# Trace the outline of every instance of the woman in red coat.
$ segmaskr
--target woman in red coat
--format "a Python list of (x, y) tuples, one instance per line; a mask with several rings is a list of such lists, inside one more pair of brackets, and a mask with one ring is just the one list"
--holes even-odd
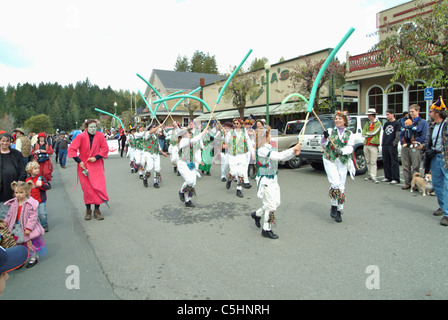
[(50, 156), (54, 153), (51, 145), (47, 143), (45, 133), (42, 132), (38, 134), (38, 141), (33, 145), (32, 153), (34, 160), (38, 162), (40, 166), (40, 172), (39, 174), (43, 176), (49, 184), (51, 179), (53, 168), (52, 162)]
[(106, 189), (106, 183), (104, 165), (104, 158), (107, 158), (109, 148), (106, 140), (104, 136), (101, 132), (97, 132), (97, 121), (93, 119), (85, 121), (84, 125), (87, 130), (80, 134), (73, 140), (68, 149), (68, 157), (73, 159), (78, 163), (77, 170), (77, 175), (83, 191), (84, 197), (84, 202), (86, 205), (86, 213), (85, 220), (91, 220), (91, 204), (95, 204), (94, 214), (94, 218), (100, 220), (104, 219), (99, 209), (101, 203), (108, 202), (109, 198)]

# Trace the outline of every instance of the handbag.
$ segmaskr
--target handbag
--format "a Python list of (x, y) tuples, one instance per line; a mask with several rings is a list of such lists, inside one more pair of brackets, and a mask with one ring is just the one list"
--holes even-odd
[(0, 246), (6, 249), (9, 248), (16, 246), (17, 244), (13, 236), (7, 227), (5, 226), (4, 228), (0, 228)]
[(49, 155), (46, 153), (39, 153), (37, 156), (37, 161), (40, 163), (44, 162), (48, 160), (49, 160)]

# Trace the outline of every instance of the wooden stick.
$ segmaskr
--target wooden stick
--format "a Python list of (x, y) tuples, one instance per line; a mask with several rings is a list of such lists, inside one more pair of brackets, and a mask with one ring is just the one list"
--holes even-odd
[[(324, 127), (324, 126), (320, 119), (316, 113), (314, 109), (313, 108), (313, 112), (316, 117), (321, 125), (324, 131), (328, 130)], [(335, 149), (336, 147), (334, 143), (333, 140), (329, 139), (332, 144)]]

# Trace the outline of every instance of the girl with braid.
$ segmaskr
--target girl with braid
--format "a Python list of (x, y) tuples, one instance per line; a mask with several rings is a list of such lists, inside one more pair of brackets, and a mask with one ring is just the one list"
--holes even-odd
[(345, 200), (345, 186), (348, 170), (352, 179), (354, 179), (355, 169), (352, 157), (354, 142), (354, 136), (351, 131), (347, 129), (348, 125), (348, 120), (345, 114), (338, 112), (335, 116), (334, 120), (335, 128), (324, 131), (324, 136), (321, 140), (320, 144), (324, 148), (323, 163), (330, 185), (329, 195), (331, 204), (330, 216), (338, 223), (342, 222), (341, 214)]
[(301, 144), (298, 144), (291, 148), (282, 152), (276, 151), (271, 144), (270, 126), (265, 128), (257, 128), (255, 134), (256, 160), (258, 166), (258, 170), (256, 178), (257, 186), (257, 196), (262, 199), (263, 205), (256, 211), (251, 213), (251, 217), (255, 220), (255, 224), (258, 228), (262, 227), (260, 222), (263, 217), (262, 236), (272, 239), (278, 239), (278, 236), (272, 232), (271, 225), (275, 223), (275, 212), (280, 204), (280, 188), (278, 184), (278, 161), (286, 161), (300, 154)]

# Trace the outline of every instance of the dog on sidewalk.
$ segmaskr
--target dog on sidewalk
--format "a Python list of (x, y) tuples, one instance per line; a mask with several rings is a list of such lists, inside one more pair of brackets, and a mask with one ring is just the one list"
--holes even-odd
[(417, 187), (422, 193), (424, 197), (428, 194), (433, 194), (432, 178), (430, 173), (426, 174), (423, 178), (423, 175), (419, 173), (415, 173), (411, 182), (411, 186), (410, 193), (414, 192), (414, 188)]

